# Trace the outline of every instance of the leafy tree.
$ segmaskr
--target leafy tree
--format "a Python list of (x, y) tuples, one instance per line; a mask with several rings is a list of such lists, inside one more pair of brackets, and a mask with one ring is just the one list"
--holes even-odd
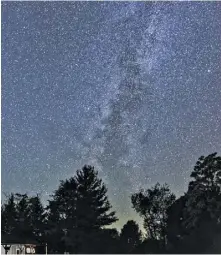
[(192, 173), (187, 193), (176, 200), (174, 195), (170, 191), (168, 185), (157, 184), (146, 191), (142, 190), (132, 195), (131, 200), (134, 208), (144, 220), (144, 226), (147, 231), (147, 239), (142, 241), (138, 225), (132, 219), (123, 226), (120, 237), (116, 229), (105, 228), (117, 220), (115, 213), (111, 208), (107, 195), (107, 189), (102, 180), (98, 178), (98, 173), (92, 166), (84, 166), (82, 170), (78, 170), (75, 177), (62, 181), (49, 202), (46, 213), (39, 196), (29, 197), (25, 194), (11, 194), (2, 205), (2, 242), (32, 242), (37, 241), (41, 243), (47, 241), (50, 253), (62, 253), (66, 251), (74, 253), (162, 253), (168, 251), (174, 253), (221, 253), (220, 243), (221, 231), (221, 157), (217, 156), (217, 152), (204, 157), (200, 157)]
[(197, 162), (191, 175), (192, 180), (189, 184), (189, 189), (187, 195), (187, 200), (185, 213), (185, 225), (189, 228), (193, 228), (199, 224), (201, 218), (203, 217), (205, 222), (205, 218), (215, 220), (217, 223), (221, 221), (221, 157), (217, 156), (216, 157), (217, 153), (214, 153), (207, 156), (208, 157), (201, 156)]
[(198, 160), (191, 175), (192, 180), (189, 184), (189, 188), (186, 197), (186, 201), (184, 211), (184, 223), (183, 223), (187, 233), (184, 240), (185, 243), (191, 242), (193, 239), (195, 245), (190, 246), (195, 250), (191, 250), (191, 252), (205, 252), (210, 250), (214, 252), (216, 249), (214, 241), (221, 233), (221, 157), (217, 156), (216, 152), (205, 157), (201, 156)]
[(190, 181), (188, 191), (185, 195), (176, 200), (174, 204), (168, 209), (167, 233), (168, 241), (168, 245), (170, 252), (189, 253), (221, 253), (220, 246), (217, 241), (221, 234), (221, 226), (220, 222), (221, 208), (221, 180), (220, 176), (221, 170), (221, 157), (218, 157), (216, 152), (205, 157), (201, 156), (197, 162), (191, 175), (192, 180)]
[(167, 209), (172, 205), (175, 200), (175, 195), (171, 193), (171, 192), (167, 184), (161, 186), (158, 182), (154, 187), (146, 190), (147, 191), (141, 190), (140, 192), (133, 194), (131, 198), (134, 209), (140, 214), (140, 216), (144, 218), (144, 226), (147, 232), (148, 237), (151, 239), (155, 239), (159, 240), (163, 239), (166, 243), (166, 233), (167, 213)]
[(132, 253), (137, 247), (137, 246), (141, 244), (141, 232), (138, 225), (135, 221), (131, 220), (129, 220), (123, 227), (121, 231), (120, 238), (121, 245), (123, 253)]

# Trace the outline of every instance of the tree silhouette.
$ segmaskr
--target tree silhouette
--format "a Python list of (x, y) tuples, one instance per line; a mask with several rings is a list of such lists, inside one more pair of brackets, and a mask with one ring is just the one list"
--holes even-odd
[(1, 224), (2, 241), (5, 242), (10, 238), (13, 239), (13, 235), (14, 237), (16, 232), (17, 218), (17, 214), (15, 200), (14, 194), (11, 194), (6, 200), (4, 204), (2, 204), (1, 209)]
[(115, 229), (104, 228), (99, 231), (99, 235), (97, 235), (96, 246), (97, 244), (96, 252), (100, 254), (104, 254), (119, 253), (119, 246), (120, 248), (119, 239), (119, 234), (117, 230)]
[(3, 224), (2, 229), (3, 240), (10, 242), (33, 243), (43, 241), (43, 237), (45, 230), (44, 222), (43, 217), (44, 209), (40, 201), (39, 197), (35, 197), (29, 198), (27, 194), (21, 194), (17, 193), (15, 194), (11, 194), (2, 207), (2, 220)]
[(121, 231), (120, 238), (120, 240), (123, 254), (124, 253), (133, 253), (133, 252), (137, 247), (137, 246), (141, 244), (141, 232), (140, 232), (138, 224), (134, 221), (133, 220), (129, 220), (123, 227)]
[(168, 209), (167, 212), (168, 217), (167, 220), (166, 234), (167, 238), (167, 249), (171, 252), (177, 252), (177, 253), (181, 252), (183, 248), (182, 246), (182, 242), (185, 235), (185, 228), (183, 224), (184, 219), (183, 212), (185, 207), (186, 199), (186, 195), (179, 197)]
[(187, 244), (193, 240), (195, 240), (194, 245), (192, 245), (193, 251), (198, 253), (207, 251), (211, 249), (214, 252), (216, 249), (214, 241), (221, 233), (221, 157), (217, 156), (217, 153), (214, 153), (207, 156), (208, 157), (201, 156), (198, 160), (191, 175), (192, 181), (190, 181), (188, 191), (186, 195), (186, 201), (184, 209), (184, 225), (186, 229), (187, 234), (184, 239)]
[(190, 181), (188, 190), (186, 194), (178, 199), (176, 201), (168, 210), (167, 234), (168, 238), (169, 248), (170, 252), (194, 253), (220, 253), (220, 246), (217, 241), (221, 235), (221, 226), (220, 222), (221, 208), (221, 180), (220, 176), (221, 172), (221, 159), (215, 152), (206, 157), (202, 156), (197, 162), (191, 175), (192, 180)]
[(84, 166), (82, 170), (78, 170), (76, 176), (60, 183), (58, 190), (56, 190), (49, 205), (49, 224), (53, 224), (55, 229), (58, 228), (67, 249), (73, 252), (84, 253), (90, 253), (94, 248), (94, 252), (98, 248), (95, 244), (98, 240), (101, 229), (106, 226), (110, 225), (116, 221), (115, 213), (114, 211), (110, 212), (111, 206), (106, 195), (107, 189), (101, 179), (98, 178), (98, 172), (91, 166)]
[(107, 228), (117, 220), (115, 212), (111, 210), (111, 206), (107, 196), (107, 189), (92, 166), (84, 166), (82, 170), (78, 170), (75, 176), (65, 181), (61, 181), (59, 187), (53, 194), (48, 202), (48, 206), (44, 208), (38, 195), (29, 198), (27, 194), (10, 194), (1, 206), (2, 212), (2, 242), (41, 243), (48, 242), (48, 253), (63, 253), (67, 251), (71, 253), (161, 253), (221, 253), (220, 239), (221, 235), (221, 158), (215, 153), (200, 157), (191, 175), (192, 179), (189, 184), (188, 191), (176, 201), (167, 184), (163, 185), (158, 184), (146, 190), (142, 190), (132, 195), (131, 199), (133, 207), (144, 220), (144, 226), (147, 232), (147, 237), (142, 241), (138, 225), (132, 220), (128, 221), (123, 227), (120, 234), (114, 229)]
[(100, 229), (100, 228), (114, 223), (117, 219), (115, 216), (115, 212), (110, 212), (111, 206), (108, 200), (107, 194), (107, 189), (102, 180), (98, 178), (98, 172), (94, 170), (94, 167), (88, 166), (84, 166), (82, 170), (77, 170), (77, 175), (75, 179), (77, 184), (77, 201), (76, 208), (78, 220), (78, 226), (81, 226), (85, 228), (92, 229)]
[(46, 229), (46, 239), (48, 246), (48, 252), (51, 253), (62, 253), (65, 251), (64, 234), (64, 233), (61, 222), (61, 215), (62, 215), (59, 210), (59, 205), (57, 201), (51, 200), (53, 201), (49, 201), (49, 206), (48, 204), (47, 209), (46, 224), (47, 222)]
[(207, 156), (208, 157), (201, 156), (197, 162), (191, 175), (192, 180), (189, 184), (189, 189), (187, 194), (186, 213), (185, 217), (186, 217), (185, 223), (188, 228), (194, 228), (199, 222), (201, 217), (208, 218), (212, 219), (218, 222), (221, 220), (221, 157), (217, 156), (216, 157), (217, 153), (214, 153)]
[(163, 239), (165, 243), (166, 233), (167, 210), (172, 204), (175, 200), (175, 195), (171, 193), (169, 188), (166, 184), (161, 186), (158, 182), (155, 186), (145, 191), (142, 190), (138, 193), (133, 194), (131, 198), (134, 209), (140, 214), (140, 216), (144, 218), (144, 226), (147, 232), (148, 238), (155, 239), (159, 240)]
[(39, 243), (44, 243), (45, 241), (45, 231), (46, 217), (45, 210), (42, 204), (39, 196), (38, 195), (33, 197), (32, 196), (29, 200), (29, 205), (30, 213), (29, 218), (30, 216), (30, 226), (32, 230), (32, 232), (36, 239)]
[(149, 238), (145, 238), (142, 243), (136, 247), (135, 251), (132, 253), (139, 254), (159, 254), (164, 253), (165, 255), (166, 251), (165, 248), (161, 240), (153, 239)]

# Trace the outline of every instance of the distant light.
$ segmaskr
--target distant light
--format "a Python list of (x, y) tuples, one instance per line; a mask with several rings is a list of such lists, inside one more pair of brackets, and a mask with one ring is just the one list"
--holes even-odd
[(35, 248), (31, 247), (27, 247), (26, 249), (26, 253), (29, 254), (35, 254)]
[(31, 248), (29, 247), (27, 248), (26, 249), (26, 253), (30, 254), (31, 252)]

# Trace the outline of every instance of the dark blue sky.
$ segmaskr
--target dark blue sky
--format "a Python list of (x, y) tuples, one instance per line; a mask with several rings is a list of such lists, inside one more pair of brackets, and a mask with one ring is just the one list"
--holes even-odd
[(189, 176), (198, 157), (216, 151), (221, 154), (221, 4), (217, 2), (157, 2), (105, 2), (2, 2), (2, 192), (16, 192), (41, 193), (44, 200), (58, 186), (59, 180), (68, 178), (85, 164), (92, 164), (100, 171), (100, 175), (107, 184), (111, 201), (121, 220), (119, 224), (124, 223), (126, 219), (134, 217), (129, 198), (130, 193), (154, 184), (158, 181), (162, 183), (167, 182), (175, 193), (179, 195), (185, 191), (189, 180)]

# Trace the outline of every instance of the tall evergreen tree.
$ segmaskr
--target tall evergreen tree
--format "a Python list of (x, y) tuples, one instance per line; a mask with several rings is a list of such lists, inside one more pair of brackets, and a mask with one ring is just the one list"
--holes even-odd
[(32, 231), (33, 234), (38, 242), (41, 243), (45, 242), (45, 231), (46, 217), (44, 208), (42, 204), (39, 196), (37, 195), (38, 196), (31, 197), (29, 200), (30, 218), (30, 224)]
[(106, 194), (107, 193), (107, 189), (102, 180), (98, 178), (98, 172), (94, 170), (94, 167), (88, 166), (84, 166), (82, 170), (77, 170), (77, 175), (75, 179), (77, 184), (77, 203), (76, 208), (78, 220), (77, 221), (77, 225), (86, 229), (90, 230), (95, 229), (99, 229), (105, 226), (110, 225), (116, 221), (115, 212), (110, 212), (111, 207), (110, 203)]
[(17, 213), (16, 208), (15, 198), (14, 194), (11, 194), (2, 205), (1, 208), (1, 225), (2, 223), (1, 229), (2, 237), (2, 241), (5, 242), (10, 239), (11, 239), (11, 242), (14, 238), (16, 233), (17, 217)]
[(64, 231), (62, 227), (61, 220), (61, 214), (59, 210), (59, 206), (60, 204), (55, 200), (51, 200), (48, 205), (46, 209), (47, 209), (46, 218), (46, 239), (48, 246), (48, 252), (51, 253), (62, 253), (65, 251), (64, 236)]
[[(73, 232), (74, 232), (74, 237), (78, 240), (77, 247), (81, 252), (86, 253), (96, 252), (99, 241), (100, 232), (103, 227), (110, 225), (116, 221), (115, 212), (110, 212), (111, 206), (108, 200), (107, 194), (107, 189), (101, 179), (98, 178), (98, 172), (94, 170), (94, 167), (88, 166), (83, 166), (82, 170), (78, 170), (75, 179), (77, 186), (76, 213), (77, 222), (76, 227)], [(85, 245), (88, 243), (89, 245)], [(97, 245), (94, 244), (97, 243)]]
[[(27, 194), (21, 194), (17, 193), (15, 194), (11, 194), (10, 196), (2, 206), (2, 223), (3, 221), (2, 231), (3, 237), (7, 239), (11, 242), (20, 242), (24, 243), (31, 242), (36, 242), (39, 237), (39, 230), (37, 234), (36, 226), (40, 227), (40, 224), (43, 224), (42, 219), (42, 215), (44, 211), (43, 207), (40, 206), (40, 202), (39, 198), (29, 198)], [(44, 227), (42, 225), (41, 230), (41, 236), (44, 231)]]
[(98, 172), (94, 170), (94, 168), (90, 166), (84, 166), (82, 170), (78, 170), (75, 177), (61, 182), (59, 187), (55, 192), (49, 204), (48, 211), (48, 226), (55, 230), (54, 231), (50, 230), (49, 233), (56, 233), (55, 229), (62, 235), (62, 239), (65, 243), (66, 249), (71, 252), (89, 253), (93, 250), (95, 253), (98, 246), (94, 244), (99, 241), (99, 234), (103, 227), (110, 225), (116, 221), (117, 219), (114, 212), (110, 211), (111, 207), (110, 203), (106, 194), (107, 193), (107, 189), (101, 179), (98, 178)]
[(17, 220), (18, 220), (17, 225), (18, 223), (17, 230), (18, 228), (20, 238), (24, 241), (29, 240), (31, 239), (29, 238), (33, 238), (33, 233), (31, 228), (30, 215), (29, 199), (27, 195), (28, 194), (18, 194), (18, 193), (16, 194), (17, 204), (16, 208), (18, 217)]

